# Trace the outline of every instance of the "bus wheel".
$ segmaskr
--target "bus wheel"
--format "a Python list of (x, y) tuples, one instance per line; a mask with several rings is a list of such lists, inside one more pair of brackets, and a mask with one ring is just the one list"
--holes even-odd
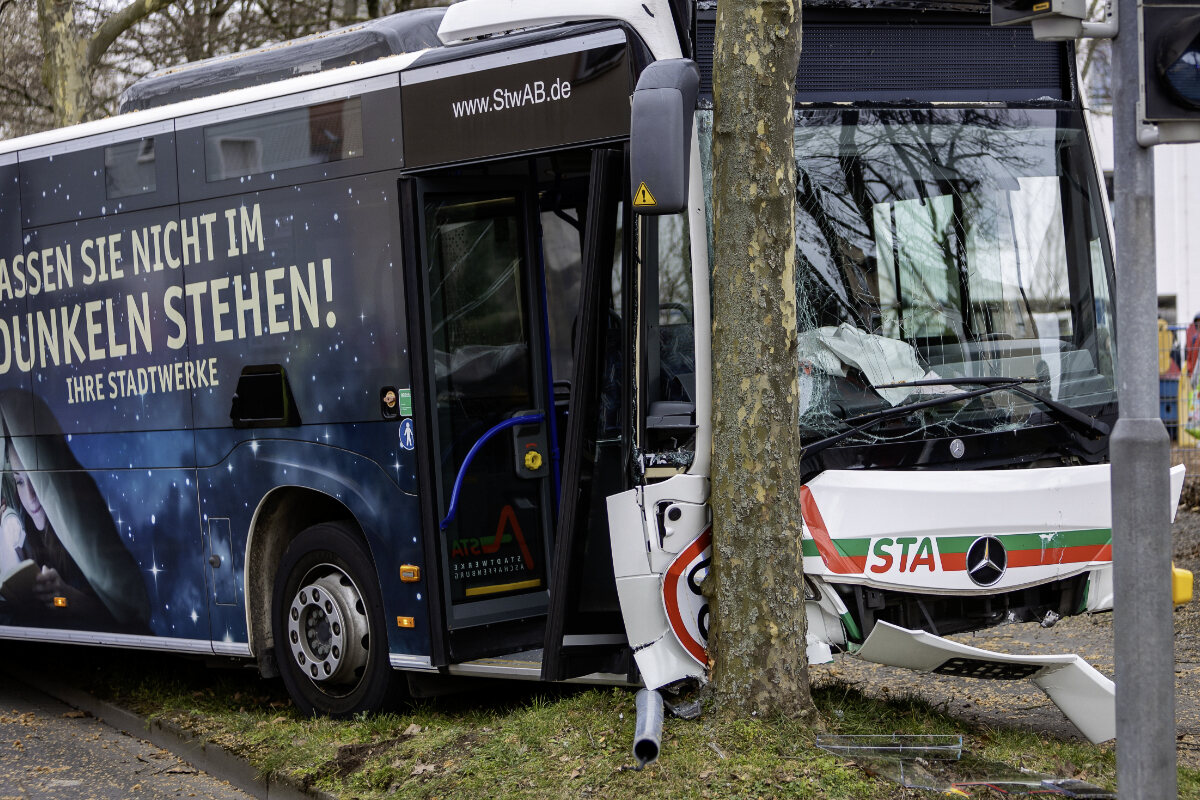
[(285, 685), (296, 706), (305, 714), (340, 718), (381, 709), (389, 698), (394, 678), (389, 664), (382, 602), (371, 560), (364, 544), (346, 523), (323, 523), (304, 530), (286, 549), (274, 584), (272, 618), (275, 653)]

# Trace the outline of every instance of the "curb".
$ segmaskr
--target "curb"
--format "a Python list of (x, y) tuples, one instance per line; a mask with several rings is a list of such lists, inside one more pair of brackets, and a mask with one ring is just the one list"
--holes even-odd
[(255, 769), (248, 761), (213, 743), (204, 740), (169, 722), (158, 720), (150, 720), (73, 687), (55, 684), (22, 670), (8, 670), (15, 677), (42, 692), (95, 718), (128, 735), (145, 740), (170, 752), (190, 765), (232, 785), (244, 792), (262, 800), (338, 800), (336, 795), (302, 786), (299, 782), (285, 776), (258, 777)]

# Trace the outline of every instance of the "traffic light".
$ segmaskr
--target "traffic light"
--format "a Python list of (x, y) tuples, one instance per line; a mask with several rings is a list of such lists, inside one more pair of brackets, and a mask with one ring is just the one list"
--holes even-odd
[(1141, 82), (1143, 120), (1159, 125), (1163, 140), (1180, 140), (1171, 134), (1172, 123), (1192, 123), (1186, 128), (1192, 128), (1200, 124), (1200, 0), (1142, 0), (1142, 28), (1143, 36)]

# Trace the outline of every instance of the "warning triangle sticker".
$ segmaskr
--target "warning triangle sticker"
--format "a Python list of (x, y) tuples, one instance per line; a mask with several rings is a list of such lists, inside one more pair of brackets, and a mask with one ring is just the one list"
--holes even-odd
[(645, 182), (641, 182), (635, 195), (633, 201), (633, 205), (637, 207), (656, 206), (656, 200), (647, 188)]

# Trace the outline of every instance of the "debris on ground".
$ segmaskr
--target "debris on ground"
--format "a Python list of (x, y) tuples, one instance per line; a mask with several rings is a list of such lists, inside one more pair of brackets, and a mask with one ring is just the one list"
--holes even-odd
[(816, 743), (818, 747), (840, 757), (851, 760), (869, 774), (893, 780), (903, 787), (936, 791), (946, 795), (967, 797), (1032, 796), (1054, 796), (1100, 800), (1116, 800), (1116, 793), (1074, 777), (1055, 776), (980, 758), (964, 751), (961, 735), (894, 735), (818, 735)]

